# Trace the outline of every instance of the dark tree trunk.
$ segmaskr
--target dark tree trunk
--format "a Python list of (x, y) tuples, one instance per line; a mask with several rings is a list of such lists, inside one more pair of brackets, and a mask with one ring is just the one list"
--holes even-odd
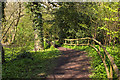
[[(34, 2), (30, 4), (31, 6), (35, 6), (34, 8), (31, 8), (31, 11), (33, 14), (34, 18), (33, 18), (33, 24), (35, 25), (33, 26), (35, 31), (35, 51), (42, 50), (44, 47), (43, 43), (44, 41), (43, 41), (43, 22), (42, 22), (42, 13), (40, 13), (40, 7), (42, 6), (39, 3)], [(36, 6), (35, 5), (36, 5)], [(38, 13), (39, 12), (39, 13)]]
[[(0, 29), (2, 25), (2, 18), (4, 18), (4, 2), (0, 2)], [(0, 39), (0, 50), (1, 54), (2, 58), (1, 56), (2, 60), (2, 64), (3, 63), (5, 62), (4, 51), (3, 47), (1, 43), (2, 37)], [(1, 33), (1, 28), (0, 30), (0, 35)], [(1, 34), (0, 36), (2, 36)]]
[(64, 43), (65, 34), (61, 26), (59, 34), (59, 43), (62, 44)]
[(4, 49), (1, 43), (0, 44), (0, 48), (2, 59), (2, 65), (5, 61), (5, 59), (4, 54), (4, 52), (5, 54)]

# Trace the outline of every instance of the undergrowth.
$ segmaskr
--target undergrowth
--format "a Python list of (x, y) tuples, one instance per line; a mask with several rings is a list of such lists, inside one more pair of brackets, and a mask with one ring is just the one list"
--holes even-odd
[(36, 52), (32, 51), (24, 51), (26, 50), (20, 51), (20, 49), (18, 48), (13, 52), (12, 53), (12, 49), (8, 48), (5, 48), (6, 53), (5, 54), (6, 64), (5, 62), (2, 66), (2, 77), (5, 78), (37, 78), (46, 77), (49, 73), (50, 75), (51, 70), (56, 66), (55, 60), (58, 56), (59, 58), (60, 52), (55, 48), (51, 47), (51, 48), (43, 50), (43, 51)]

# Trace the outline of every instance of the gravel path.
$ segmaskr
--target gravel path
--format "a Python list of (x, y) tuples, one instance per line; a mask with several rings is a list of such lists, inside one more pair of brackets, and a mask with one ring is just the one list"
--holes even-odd
[(55, 79), (60, 78), (89, 78), (90, 73), (91, 75), (90, 70), (90, 64), (89, 62), (90, 58), (86, 56), (87, 53), (83, 51), (74, 50), (66, 48), (60, 47), (57, 48), (63, 53), (56, 61), (58, 65), (56, 67), (53, 71), (51, 75), (48, 76), (48, 78), (55, 78), (53, 79), (57, 78)]

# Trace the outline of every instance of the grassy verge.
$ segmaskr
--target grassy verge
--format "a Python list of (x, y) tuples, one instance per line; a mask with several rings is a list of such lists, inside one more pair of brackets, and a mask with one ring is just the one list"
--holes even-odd
[[(11, 54), (13, 54), (11, 50), (7, 48), (6, 50), (5, 48), (6, 52), (6, 59), (7, 63), (4, 63), (2, 67), (2, 77), (5, 78), (38, 78), (45, 77), (50, 74), (50, 72), (56, 65), (55, 60), (58, 56), (59, 58), (60, 53), (56, 48), (52, 48), (44, 50), (45, 51), (34, 52), (32, 51), (24, 53), (24, 52), (20, 54), (27, 54), (27, 56), (22, 56), (24, 55), (17, 57), (16, 56), (12, 57)], [(16, 60), (11, 60), (11, 58), (14, 59)]]
[[(92, 75), (89, 77), (92, 78), (107, 78), (107, 75), (105, 69), (104, 64), (103, 64), (101, 59), (97, 53), (94, 49), (88, 46), (64, 46), (64, 47), (78, 50), (85, 51), (89, 54), (87, 55), (93, 59), (90, 61), (92, 69), (92, 71), (91, 69)], [(111, 45), (111, 47), (109, 47), (107, 45), (106, 49), (109, 53), (110, 55), (114, 57), (115, 62), (117, 65), (120, 71), (120, 46), (115, 46), (114, 50)], [(106, 58), (106, 62), (110, 62), (109, 61), (108, 58)], [(101, 54), (103, 54), (104, 53), (102, 49), (101, 50)], [(96, 45), (94, 45), (98, 48), (100, 46)], [(115, 78), (116, 78), (115, 74), (114, 77)], [(109, 65), (108, 63), (106, 64)]]

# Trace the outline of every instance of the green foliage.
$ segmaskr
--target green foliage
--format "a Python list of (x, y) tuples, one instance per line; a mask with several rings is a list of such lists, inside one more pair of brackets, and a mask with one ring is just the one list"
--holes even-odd
[(89, 16), (88, 16), (80, 11), (79, 12), (78, 6), (75, 6), (79, 4), (75, 3), (64, 3), (63, 2), (62, 7), (59, 8), (56, 12), (55, 16), (55, 20), (59, 30), (59, 39), (61, 39), (61, 42), (63, 38), (75, 38), (84, 37), (88, 35), (90, 36), (90, 34), (86, 33), (89, 31), (88, 24), (90, 23), (89, 20)]
[[(17, 26), (14, 25), (12, 29), (11, 27), (10, 30), (6, 36), (6, 41), (13, 38), (12, 34), (15, 34), (15, 36), (13, 44), (11, 44), (12, 48), (5, 48), (5, 58), (8, 63), (3, 64), (3, 77), (9, 77), (22, 78), (20, 77), (29, 78), (36, 77), (37, 74), (42, 74), (42, 73), (46, 75), (48, 70), (52, 70), (52, 69), (55, 65), (56, 64), (51, 64), (51, 61), (56, 57), (58, 57), (59, 52), (52, 45), (49, 50), (48, 48), (49, 44), (44, 41), (43, 43), (43, 37), (47, 38), (50, 42), (56, 39), (59, 39), (59, 43), (57, 40), (55, 43), (60, 46), (65, 46), (64, 44), (62, 45), (60, 44), (63, 42), (64, 38), (75, 38), (88, 37), (92, 37), (96, 39), (102, 43), (103, 44), (107, 45), (107, 51), (113, 56), (118, 67), (120, 70), (120, 38), (119, 19), (119, 11), (118, 13), (119, 3), (117, 2), (112, 2), (110, 3), (106, 2), (106, 3), (101, 2), (79, 3), (58, 3), (56, 4), (60, 6), (56, 8), (51, 7), (53, 8), (47, 9), (49, 8), (44, 8), (45, 4), (34, 2), (30, 2), (32, 3), (26, 3), (26, 6), (27, 5), (22, 14), (23, 14), (23, 16), (20, 20)], [(91, 77), (94, 78), (105, 78), (107, 77), (104, 66), (102, 62), (102, 61), (98, 55), (95, 50), (87, 46), (67, 46), (65, 47), (70, 48), (88, 52), (90, 57), (92, 58), (91, 64), (92, 68), (93, 68)], [(38, 40), (40, 40), (40, 45), (44, 45), (44, 47), (45, 51), (38, 52), (36, 53), (31, 51), (34, 49), (34, 34), (38, 34)], [(106, 56), (106, 60), (108, 67), (109, 65), (109, 61), (107, 57)], [(3, 31), (7, 31), (7, 27), (2, 27)], [(116, 44), (114, 48), (106, 44), (112, 45)], [(52, 3), (48, 3), (47, 7), (52, 5)], [(79, 41), (79, 43), (84, 43), (87, 41)], [(103, 57), (103, 51), (101, 48), (101, 53)], [(99, 48), (99, 46), (95, 45), (96, 48)], [(6, 17), (10, 17), (7, 14)], [(12, 63), (11, 60), (13, 60), (14, 61)], [(18, 58), (15, 61), (14, 59)], [(16, 23), (16, 21), (12, 23)]]
[(50, 46), (49, 45), (45, 40), (44, 42), (44, 49), (46, 49)]
[(18, 54), (16, 58), (17, 59), (28, 58), (32, 58), (31, 55), (32, 57), (32, 53), (28, 52), (24, 50), (25, 51), (22, 51), (18, 53), (16, 54)]
[[(5, 48), (4, 46), (5, 54), (5, 58), (6, 62), (7, 62), (11, 60), (16, 59), (19, 55), (19, 57), (22, 56), (26, 55), (26, 57), (28, 53), (29, 54), (29, 50), (30, 51), (34, 49), (33, 45), (31, 48), (31, 46), (27, 46), (26, 48), (26, 46), (20, 47), (16, 46), (18, 47)], [(31, 53), (30, 52), (30, 54), (31, 54)], [(29, 56), (29, 55), (28, 55), (28, 56)]]
[(60, 46), (62, 45), (58, 42), (60, 41), (55, 41), (55, 44), (59, 46)]
[(30, 15), (32, 14), (26, 13), (26, 15), (20, 19), (19, 24), (18, 22), (17, 30), (14, 42), (12, 42), (14, 43), (10, 45), (13, 46), (15, 45), (17, 47), (26, 48), (26, 50), (30, 49), (29, 50), (32, 48), (33, 50), (34, 44), (34, 31), (32, 26), (32, 22), (30, 18)]
[(56, 49), (55, 48), (53, 45), (49, 48), (52, 50)]
[[(33, 52), (27, 53), (29, 52), (21, 53), (21, 54), (20, 59), (14, 60), (15, 61), (10, 61), (7, 63), (3, 64), (2, 69), (3, 70), (2, 75), (3, 78), (37, 78), (46, 77), (52, 69), (56, 66), (55, 59), (55, 58), (59, 57), (60, 52), (56, 49), (53, 50), (49, 49), (44, 50), (46, 51), (37, 52)], [(25, 56), (25, 58), (21, 58), (23, 56)], [(34, 59), (32, 59), (28, 57), (32, 57)]]

